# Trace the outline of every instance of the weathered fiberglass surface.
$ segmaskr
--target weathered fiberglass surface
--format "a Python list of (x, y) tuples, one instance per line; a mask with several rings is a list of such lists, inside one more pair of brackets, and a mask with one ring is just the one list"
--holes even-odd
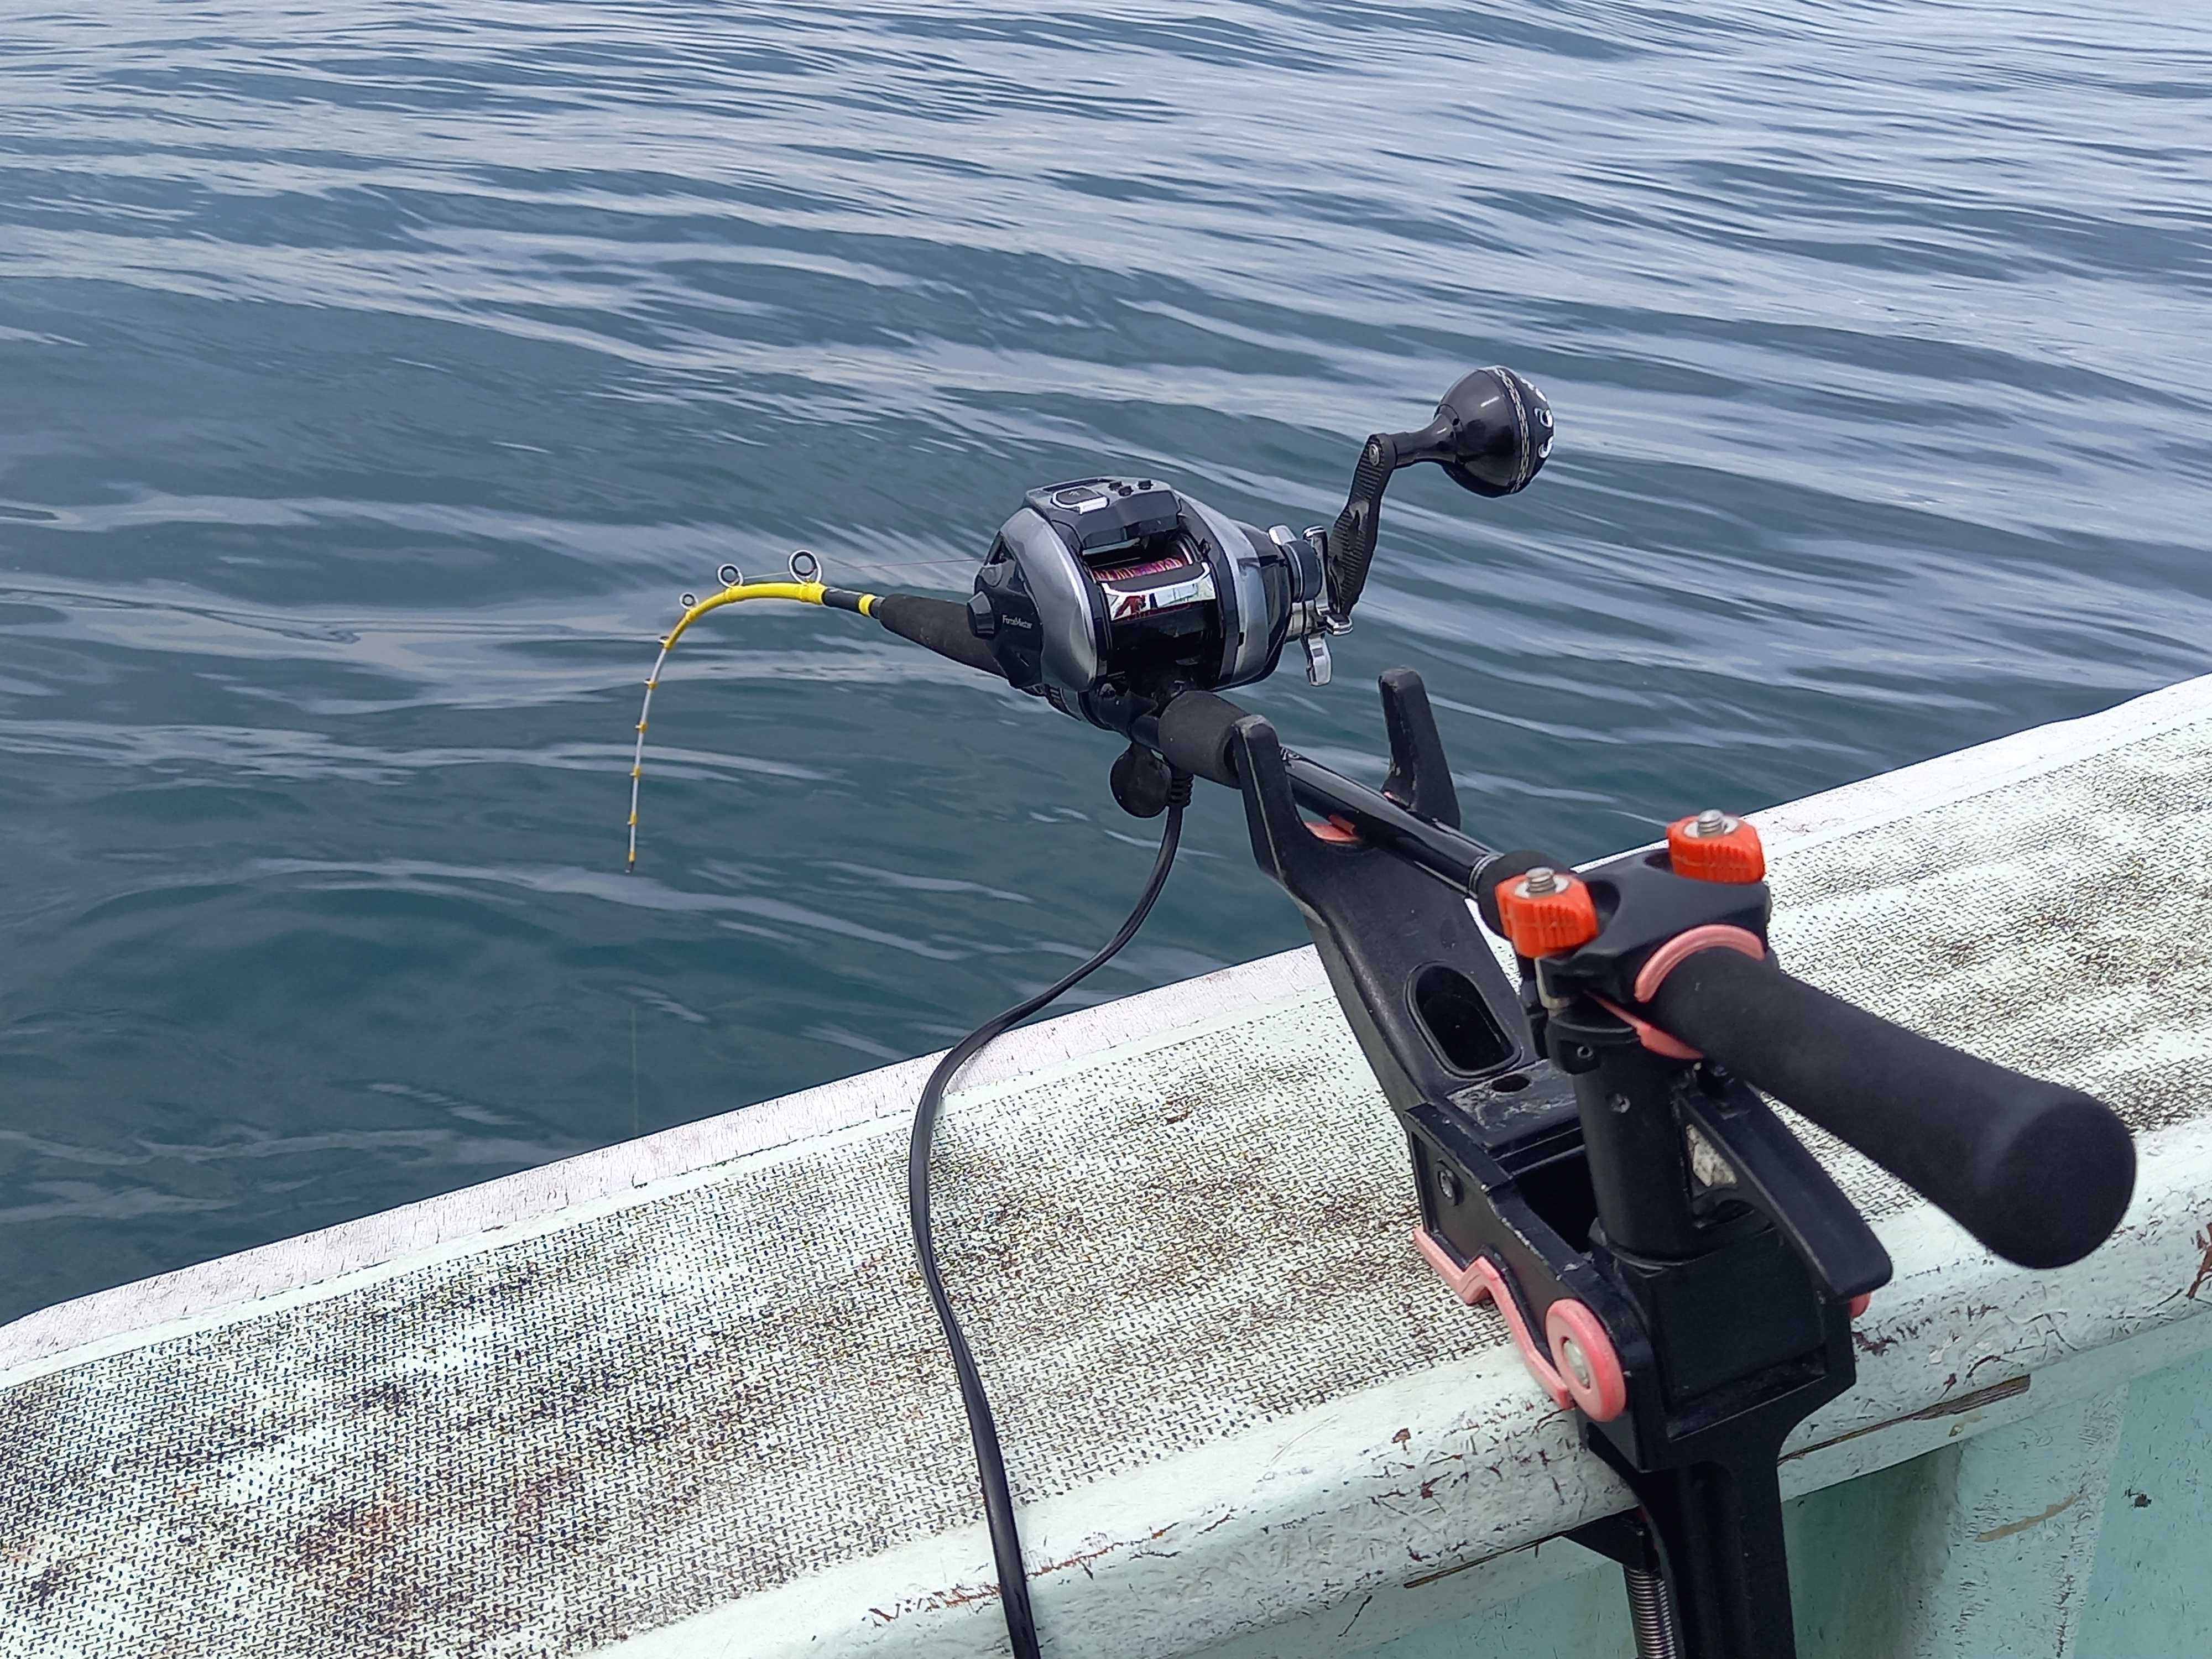
[[(578, 1656), (971, 1526), (975, 1510), (966, 1432), (905, 1242), (900, 1111), (639, 1187), (599, 1193), (313, 1284), (133, 1328), (129, 1288), (82, 1304), (68, 1346), (34, 1319), (9, 1333), (0, 1415), (0, 1653), (10, 1656)], [(1412, 1212), (1399, 1136), (1311, 964), (1291, 962), (1269, 995), (1211, 1019), (1204, 981), (1163, 1029), (954, 1097), (937, 1166), (947, 1271), (991, 1382), (1019, 1497), (1063, 1500), (1330, 1406), (1491, 1356), (1505, 1340), (1495, 1315), (1453, 1302), (1406, 1247)], [(2094, 719), (1769, 813), (1778, 947), (1795, 970), (1847, 997), (1987, 1054), (2102, 1093), (2146, 1134), (2185, 1128), (2206, 1106), (2212, 893), (2203, 804), (2212, 798), (2212, 680)], [(1815, 1136), (1849, 1192), (1880, 1222), (1918, 1213), (1917, 1200), (1860, 1159)], [(1455, 1434), (1479, 1449), (1486, 1418), (1528, 1414), (1528, 1389), (1502, 1364)], [(1599, 1501), (1572, 1451), (1547, 1474), (1564, 1509)], [(1413, 1560), (1473, 1559), (1486, 1547), (1419, 1532)], [(1161, 1529), (1209, 1524), (1211, 1497), (1196, 1486)], [(1091, 1558), (1042, 1559), (1041, 1584), (1091, 1572)], [(853, 1640), (909, 1610), (856, 1609)], [(2194, 1312), (2177, 1285), (2144, 1323)], [(698, 1651), (769, 1651), (768, 1631)], [(1539, 1477), (1493, 1466), (1497, 1498)], [(1146, 1634), (1129, 1651), (1176, 1651)]]

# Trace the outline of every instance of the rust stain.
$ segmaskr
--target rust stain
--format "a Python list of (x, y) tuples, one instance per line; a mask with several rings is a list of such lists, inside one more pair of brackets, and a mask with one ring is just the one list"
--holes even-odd
[(293, 1541), (292, 1565), (310, 1571), (333, 1569), (343, 1575), (356, 1571), (364, 1563), (398, 1539), (407, 1527), (420, 1518), (420, 1504), (405, 1499), (387, 1498), (378, 1502), (340, 1502), (325, 1505)]
[(2212, 1224), (2196, 1234), (2192, 1241), (2203, 1253), (2194, 1278), (2185, 1294), (2188, 1299), (2196, 1299), (2199, 1291), (2212, 1277)]
[(1975, 1534), (1975, 1541), (1984, 1543), (1993, 1542), (2027, 1530), (2057, 1516), (2081, 1501), (2082, 1494), (2077, 1492), (2033, 1516)]
[(895, 1602), (890, 1611), (872, 1606), (867, 1611), (878, 1620), (886, 1625), (910, 1612), (938, 1611), (963, 1606), (974, 1601), (997, 1599), (1000, 1594), (999, 1587), (992, 1583), (980, 1586), (961, 1585)]
[(1042, 1565), (1030, 1575), (1035, 1577), (1071, 1567), (1079, 1567), (1085, 1571), (1086, 1577), (1091, 1577), (1090, 1564), (1118, 1549), (1133, 1548), (1145, 1542), (1157, 1540), (1172, 1528), (1164, 1527), (1150, 1534), (1148, 1539), (1109, 1543), (1090, 1551), (1077, 1553), (1060, 1560)]
[(932, 1605), (939, 1607), (957, 1607), (975, 1601), (998, 1599), (1001, 1592), (996, 1584), (975, 1587), (960, 1586), (932, 1598)]

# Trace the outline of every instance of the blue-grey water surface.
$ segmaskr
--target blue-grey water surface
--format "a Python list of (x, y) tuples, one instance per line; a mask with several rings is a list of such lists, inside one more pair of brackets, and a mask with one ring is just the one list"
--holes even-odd
[[(1462, 368), (1504, 361), (1545, 386), (1564, 436), (1532, 491), (1482, 503), (1429, 471), (1396, 486), (1370, 593), (1323, 693), (1291, 674), (1253, 695), (1297, 747), (1372, 776), (1375, 672), (1402, 662), (1427, 676), (1477, 832), (1589, 857), (1698, 805), (1759, 805), (2113, 702), (2206, 667), (2212, 470), (2212, 18), (2192, 6), (1540, 0), (1025, 6), (1000, 3), (93, 4), (0, 26), (0, 1315), (294, 1233), (930, 1049), (1059, 973), (1110, 932), (1145, 872), (1152, 828), (1118, 816), (1103, 791), (1109, 741), (842, 615), (758, 606), (720, 613), (678, 652), (655, 710), (639, 875), (621, 874), (630, 726), (653, 638), (725, 559), (764, 573), (805, 544), (842, 580), (952, 592), (1025, 486), (1104, 469), (1156, 473), (1260, 524), (1333, 517), (1363, 434), (1414, 423)], [(1168, 898), (1139, 941), (1078, 1000), (1120, 995), (1298, 942), (1296, 913), (1252, 868), (1235, 803), (1210, 791)]]

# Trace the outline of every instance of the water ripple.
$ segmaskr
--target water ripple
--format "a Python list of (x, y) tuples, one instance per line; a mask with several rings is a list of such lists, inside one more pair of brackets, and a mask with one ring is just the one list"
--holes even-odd
[[(759, 14), (672, 0), (242, 10), (210, 0), (109, 0), (9, 22), (0, 49), (0, 1057), (13, 1084), (0, 1167), (7, 1312), (921, 1051), (1048, 980), (1111, 928), (1148, 855), (1101, 787), (1109, 753), (1068, 723), (834, 616), (728, 613), (686, 643), (656, 704), (641, 877), (618, 875), (636, 686), (680, 592), (812, 546), (839, 580), (953, 592), (1023, 487), (1109, 466), (1160, 473), (1260, 523), (1333, 517), (1360, 435), (1408, 422), (1462, 367), (1509, 360), (1546, 385), (1565, 436), (1539, 488), (1499, 505), (1407, 478), (1336, 689), (1276, 684), (1255, 696), (1309, 752), (1370, 769), (1380, 737), (1363, 681), (1398, 661), (1429, 677), (1470, 817), (1500, 839), (1590, 855), (1691, 805), (1770, 802), (2115, 699), (2203, 668), (2212, 611), (2201, 506), (2212, 476), (2211, 24), (2188, 8), (1970, 0), (1206, 3), (1125, 0), (1065, 14), (1001, 0), (804, 0)], [(1295, 942), (1296, 918), (1250, 868), (1235, 812), (1198, 813), (1188, 867), (1141, 943), (1088, 994), (1112, 994)]]

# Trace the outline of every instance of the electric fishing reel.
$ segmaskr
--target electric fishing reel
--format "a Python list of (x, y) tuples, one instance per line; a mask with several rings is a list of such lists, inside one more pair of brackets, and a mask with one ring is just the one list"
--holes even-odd
[(818, 557), (803, 550), (792, 556), (789, 580), (747, 581), (733, 564), (720, 568), (720, 591), (683, 596), (684, 613), (661, 641), (636, 723), (629, 827), (629, 869), (636, 867), (640, 790), (651, 700), (671, 650), (701, 616), (732, 602), (770, 598), (857, 612), (947, 659), (1001, 678), (1065, 713), (1133, 740), (1113, 775), (1115, 799), (1138, 817), (1164, 811), (1170, 781), (1154, 740), (1158, 718), (1177, 696), (1248, 685), (1274, 672), (1289, 642), (1302, 641), (1309, 683), (1326, 685), (1332, 675), (1328, 639), (1348, 630), (1375, 552), (1382, 495), (1396, 471), (1432, 461), (1464, 489), (1494, 499), (1525, 489), (1550, 458), (1555, 428), (1550, 404), (1530, 381), (1509, 368), (1492, 366), (1462, 376), (1422, 428), (1372, 434), (1363, 443), (1345, 507), (1330, 527), (1257, 529), (1152, 477), (1095, 477), (1032, 489), (992, 541), (966, 604), (920, 595), (868, 593), (826, 585)]
[[(1280, 525), (1266, 532), (1228, 518), (1200, 501), (1155, 480), (1101, 477), (1035, 489), (1000, 529), (976, 575), (968, 621), (1011, 684), (1094, 725), (1112, 723), (1085, 702), (1115, 682), (1146, 687), (1173, 682), (1216, 689), (1249, 684), (1273, 673), (1290, 638), (1321, 641), (1323, 559), (1320, 546)], [(1326, 678), (1327, 656), (1310, 657), (1309, 677)]]
[(1345, 630), (1366, 577), (1382, 491), (1392, 472), (1418, 462), (1436, 461), (1463, 488), (1492, 497), (1525, 489), (1548, 458), (1553, 430), (1550, 406), (1534, 386), (1511, 370), (1492, 367), (1468, 374), (1449, 391), (1426, 428), (1366, 440), (1346, 506), (1334, 529), (1255, 528), (1151, 477), (1090, 477), (1031, 489), (999, 531), (978, 573), (967, 607), (969, 629), (1008, 683), (1094, 725), (1127, 733), (1134, 705), (1156, 705), (1179, 690), (1222, 690), (1253, 683), (1273, 673), (1289, 641), (1304, 642), (1309, 682), (1326, 684), (1331, 674), (1327, 638)]

